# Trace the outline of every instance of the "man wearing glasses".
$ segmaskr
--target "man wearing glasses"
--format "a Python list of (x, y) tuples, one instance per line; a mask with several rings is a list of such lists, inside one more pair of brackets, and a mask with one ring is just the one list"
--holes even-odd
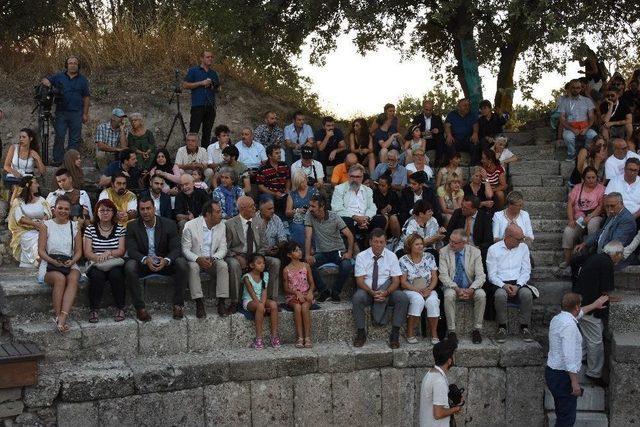
[(493, 294), (493, 298), (498, 326), (498, 331), (496, 335), (496, 342), (505, 343), (507, 335), (507, 302), (519, 303), (519, 320), (522, 337), (525, 342), (533, 342), (533, 337), (530, 331), (532, 304), (535, 292), (537, 298), (538, 290), (528, 284), (531, 274), (530, 253), (528, 247), (524, 242), (524, 233), (519, 226), (513, 224), (507, 227), (503, 240), (496, 242), (489, 248), (486, 261), (489, 281), (491, 285), (488, 291)]
[(640, 178), (637, 177), (640, 170), (640, 160), (636, 158), (629, 158), (625, 163), (624, 171), (623, 175), (610, 180), (606, 187), (605, 194), (616, 192), (620, 193), (622, 196), (624, 206), (636, 219), (636, 224), (640, 215)]
[(633, 133), (632, 118), (631, 110), (627, 103), (619, 99), (619, 94), (614, 88), (610, 88), (605, 93), (605, 98), (606, 102), (602, 102), (600, 105), (601, 118), (600, 129), (605, 140), (608, 141), (610, 137), (618, 137), (630, 141)]
[(372, 229), (379, 228), (385, 229), (386, 224), (386, 220), (384, 216), (376, 214), (377, 210), (373, 200), (373, 191), (367, 186), (363, 185), (364, 167), (356, 163), (349, 170), (349, 181), (335, 187), (332, 198), (331, 205), (334, 212), (342, 218), (344, 222), (353, 234), (362, 236), (358, 241), (361, 250), (366, 248), (367, 235)]

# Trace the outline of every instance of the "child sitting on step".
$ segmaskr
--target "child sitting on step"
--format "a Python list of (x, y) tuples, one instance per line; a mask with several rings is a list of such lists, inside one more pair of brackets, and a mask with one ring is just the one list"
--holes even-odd
[(253, 254), (249, 259), (249, 263), (250, 271), (242, 277), (244, 287), (243, 300), (243, 307), (247, 310), (253, 312), (255, 316), (255, 321), (256, 337), (251, 346), (258, 350), (264, 349), (263, 334), (263, 320), (266, 313), (270, 313), (271, 325), (271, 344), (273, 348), (279, 348), (281, 343), (278, 334), (278, 306), (276, 302), (267, 298), (267, 294), (266, 287), (269, 280), (269, 273), (265, 271), (265, 259), (263, 255), (257, 254)]
[(290, 242), (287, 247), (287, 252), (290, 262), (283, 270), (284, 285), (284, 289), (286, 293), (286, 302), (290, 308), (294, 310), (294, 317), (297, 340), (295, 346), (298, 348), (312, 348), (311, 333), (311, 307), (314, 301), (313, 295), (314, 291), (314, 283), (310, 266), (306, 263), (301, 261), (303, 254), (302, 248), (297, 242)]

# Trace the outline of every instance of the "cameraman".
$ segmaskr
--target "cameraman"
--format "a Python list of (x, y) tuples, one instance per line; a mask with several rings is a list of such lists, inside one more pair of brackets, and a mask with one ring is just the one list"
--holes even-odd
[(210, 143), (211, 137), (211, 132), (216, 116), (216, 106), (215, 93), (219, 89), (220, 83), (219, 77), (216, 71), (210, 68), (213, 62), (213, 53), (210, 51), (203, 51), (200, 65), (192, 67), (187, 71), (182, 85), (183, 89), (191, 90), (191, 104), (189, 132), (198, 134), (202, 125), (201, 145), (206, 149)]
[(68, 149), (77, 149), (81, 136), (82, 124), (89, 121), (89, 106), (90, 98), (89, 83), (85, 76), (79, 73), (79, 59), (75, 56), (69, 56), (65, 62), (65, 70), (41, 80), (42, 85), (55, 88), (61, 93), (61, 97), (56, 97), (56, 110), (54, 127), (55, 135), (52, 166), (61, 166), (65, 150), (64, 145), (65, 138), (68, 130), (69, 136)]
[(457, 405), (451, 408), (449, 402), (449, 386), (446, 374), (454, 364), (454, 354), (457, 345), (455, 341), (446, 339), (438, 343), (433, 346), (433, 354), (435, 364), (433, 368), (429, 370), (423, 379), (421, 386), (419, 419), (420, 427), (426, 427), (439, 426), (448, 427), (450, 424), (450, 417), (455, 414), (461, 411), (464, 400), (463, 396)]

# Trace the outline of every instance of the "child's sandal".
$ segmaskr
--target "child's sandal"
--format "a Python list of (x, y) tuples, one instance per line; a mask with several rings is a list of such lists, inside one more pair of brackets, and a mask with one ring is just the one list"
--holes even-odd
[(304, 341), (303, 337), (298, 337), (297, 342), (296, 340), (295, 347), (298, 348), (304, 348)]
[(251, 345), (251, 347), (252, 347), (257, 350), (261, 350), (264, 349), (264, 343), (262, 338), (255, 338), (255, 339)]
[(280, 338), (277, 336), (271, 338), (271, 346), (275, 349), (276, 349), (280, 348), (281, 344)]
[(307, 348), (311, 348), (313, 347), (312, 342), (310, 337), (306, 337), (304, 340), (304, 347)]

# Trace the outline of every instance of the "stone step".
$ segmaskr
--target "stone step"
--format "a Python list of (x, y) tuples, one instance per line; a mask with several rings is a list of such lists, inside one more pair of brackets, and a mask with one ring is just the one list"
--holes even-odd
[(522, 132), (503, 132), (502, 135), (506, 137), (508, 141), (508, 145), (513, 147), (518, 146), (533, 146), (536, 142), (536, 131), (524, 131)]
[(541, 232), (533, 234), (535, 238), (533, 244), (533, 248), (537, 250), (557, 250), (561, 247), (562, 237), (562, 233), (558, 232), (554, 233), (548, 232)]
[(616, 289), (640, 290), (640, 265), (632, 265), (626, 267), (622, 270), (615, 273), (615, 285)]
[(519, 157), (521, 161), (544, 160), (553, 159), (555, 154), (555, 147), (551, 145), (545, 145), (541, 146), (533, 145), (525, 145), (523, 146), (516, 146), (512, 149), (510, 149), (513, 153)]
[[(539, 232), (562, 233), (568, 222), (564, 219), (556, 219), (552, 220), (548, 219), (531, 219), (532, 226), (534, 233), (534, 237)], [(535, 246), (535, 240), (534, 243)]]
[(556, 306), (560, 308), (562, 296), (566, 293), (571, 291), (572, 285), (570, 281), (549, 281), (547, 280), (541, 281), (533, 279), (532, 284), (540, 291), (540, 296), (535, 301), (536, 304)]
[(523, 160), (523, 161), (514, 163), (509, 165), (510, 175), (558, 175), (560, 172), (560, 162), (555, 160)]
[(638, 364), (640, 361), (640, 336), (636, 333), (623, 333), (615, 332), (612, 336), (612, 355), (614, 360), (619, 363), (625, 363)]
[(518, 187), (527, 186), (562, 187), (566, 187), (566, 180), (560, 175), (512, 175), (509, 179), (514, 189), (518, 189)]
[(609, 323), (609, 330), (614, 333), (640, 333), (640, 322), (637, 320), (640, 319), (640, 295), (635, 291), (624, 291), (616, 291), (614, 295), (621, 297), (623, 300), (611, 304), (610, 308)]
[[(596, 412), (605, 410), (605, 392), (604, 388), (585, 383), (581, 383), (581, 386), (584, 390), (583, 395), (577, 399), (577, 411), (594, 411)], [(549, 389), (545, 387), (545, 394), (544, 398), (545, 410), (555, 410), (555, 406), (553, 397)]]
[(609, 392), (609, 410), (611, 426), (633, 426), (637, 425), (640, 418), (640, 407), (636, 398), (630, 398), (630, 396), (638, 396), (640, 393), (640, 384), (637, 382), (640, 377), (640, 365), (638, 361), (637, 339), (633, 345), (636, 349), (634, 352), (634, 357), (624, 362), (619, 362), (609, 358), (610, 365), (609, 374), (610, 380), (608, 394)]
[(567, 189), (563, 187), (555, 187), (529, 186), (531, 187), (524, 186), (516, 188), (516, 190), (522, 193), (526, 204), (530, 202), (566, 202), (567, 196)]
[(531, 255), (536, 266), (540, 265), (540, 266), (544, 265), (555, 266), (559, 264), (562, 261), (563, 253), (561, 250), (539, 250), (535, 249), (531, 251)]
[(532, 271), (531, 276), (533, 280), (538, 281), (546, 281), (544, 280), (554, 281), (564, 279), (564, 278), (558, 275), (558, 267), (554, 266), (536, 266)]
[[(574, 427), (609, 427), (609, 423), (608, 418), (606, 413), (602, 412), (577, 412)], [(555, 425), (556, 419), (555, 412), (548, 412), (547, 417), (548, 425), (551, 426)]]
[(556, 219), (566, 217), (566, 202), (540, 201), (525, 201), (524, 209), (529, 213), (531, 219)]

